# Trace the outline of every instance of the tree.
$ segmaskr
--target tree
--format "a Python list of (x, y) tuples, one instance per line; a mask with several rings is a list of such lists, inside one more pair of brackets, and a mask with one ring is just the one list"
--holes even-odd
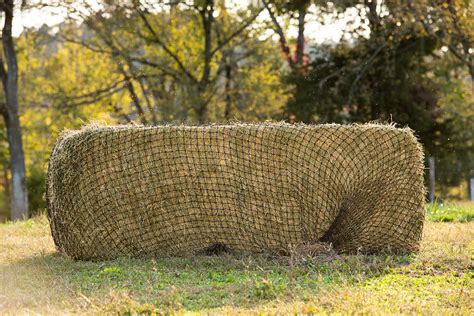
[(401, 2), (401, 7), (405, 8), (404, 12), (420, 23), (426, 34), (439, 40), (449, 51), (463, 67), (467, 68), (472, 81), (474, 81), (474, 53), (473, 49), (474, 41), (474, 2), (463, 0), (427, 0), (415, 1), (409, 0)]
[(445, 186), (456, 185), (466, 178), (472, 168), (474, 124), (472, 113), (472, 102), (463, 81), (454, 76), (451, 55), (442, 53), (439, 39), (425, 32), (417, 23), (403, 17), (398, 6), (386, 6), (383, 15), (375, 3), (366, 0), (366, 5), (361, 11), (367, 19), (367, 25), (370, 30), (370, 36), (361, 38), (351, 43), (342, 42), (336, 46), (318, 47), (305, 75), (296, 74), (288, 78), (290, 84), (298, 85), (299, 93), (290, 100), (287, 108), (295, 109), (307, 121), (348, 123), (379, 120), (383, 122), (392, 121), (415, 130), (423, 145), (427, 156), (432, 155), (436, 157), (439, 172), (438, 181)]
[[(30, 214), (42, 208), (43, 186), (37, 186), (44, 178), (49, 155), (59, 133), (65, 128), (80, 128), (85, 122), (96, 121), (112, 124), (135, 121), (147, 124), (158, 124), (175, 121), (198, 121), (195, 110), (195, 84), (189, 82), (177, 64), (161, 46), (147, 39), (147, 30), (142, 20), (129, 6), (121, 7), (109, 7), (97, 13), (101, 16), (89, 16), (89, 21), (81, 20), (79, 24), (68, 20), (60, 26), (60, 33), (55, 33), (55, 27), (44, 26), (38, 29), (27, 29), (15, 40), (19, 68), (19, 103), (27, 105), (21, 115), (24, 147), (30, 208)], [(213, 48), (223, 46), (214, 55), (211, 62), (211, 80), (207, 88), (210, 99), (207, 105), (207, 116), (209, 121), (220, 121), (237, 119), (248, 121), (262, 121), (281, 117), (287, 95), (280, 73), (283, 64), (276, 46), (263, 25), (252, 25), (234, 37), (226, 44), (226, 40), (242, 26), (241, 22), (253, 18), (246, 9), (241, 12), (226, 8), (217, 2), (218, 15), (213, 24)], [(197, 31), (190, 34), (189, 30), (199, 30), (202, 23), (198, 15), (184, 7), (170, 9), (169, 5), (164, 5), (165, 10), (150, 12), (147, 18), (160, 33), (168, 48), (177, 53), (184, 66), (196, 75), (201, 75), (203, 34)], [(138, 109), (137, 104), (144, 110), (141, 115)], [(113, 41), (107, 43), (104, 38)]]
[[(311, 118), (313, 107), (301, 102), (301, 98), (304, 94), (300, 85), (303, 82), (297, 79), (302, 78), (308, 75), (310, 58), (307, 47), (308, 45), (305, 35), (306, 26), (311, 7), (321, 13), (320, 15), (311, 13), (311, 20), (324, 20), (324, 14), (332, 14), (345, 9), (353, 4), (353, 1), (339, 0), (329, 2), (317, 0), (302, 0), (292, 1), (270, 0), (262, 0), (264, 6), (270, 17), (271, 22), (269, 27), (278, 35), (279, 39), (280, 49), (286, 62), (288, 67), (285, 78), (287, 83), (292, 87), (291, 97), (286, 105), (285, 110), (287, 117), (295, 116), (297, 120), (308, 123), (312, 121)], [(297, 32), (296, 39), (289, 38), (289, 32), (288, 27), (284, 28), (285, 22), (296, 20)]]
[(10, 166), (12, 182), (11, 189), (11, 216), (12, 220), (18, 220), (28, 216), (28, 205), (26, 183), (26, 178), (25, 163), (22, 140), (22, 132), (18, 113), (19, 109), (18, 102), (18, 67), (14, 43), (12, 35), (12, 30), (14, 10), (14, 0), (4, 0), (0, 5), (0, 10), (3, 14), (2, 44), (3, 48), (3, 55), (0, 59), (0, 75), (4, 92), (4, 102), (0, 103), (0, 110), (5, 122), (9, 147), (10, 159)]
[[(117, 69), (132, 100), (132, 106), (139, 121), (144, 124), (157, 124), (161, 119), (172, 120), (166, 108), (158, 107), (165, 103), (178, 105), (170, 112), (181, 113), (176, 119), (183, 120), (195, 120), (199, 122), (209, 121), (209, 107), (215, 97), (221, 78), (226, 70), (224, 59), (229, 58), (228, 54), (235, 54), (235, 50), (229, 48), (234, 46), (242, 48), (249, 37), (252, 23), (263, 9), (251, 6), (232, 15), (226, 13), (226, 5), (224, 1), (205, 0), (206, 1), (178, 1), (167, 3), (154, 3), (146, 1), (126, 1), (118, 5), (104, 1), (100, 10), (91, 7), (84, 1), (82, 11), (78, 11), (76, 6), (70, 7), (72, 17), (79, 16), (84, 26), (93, 35), (79, 39), (65, 36), (65, 40), (82, 45), (98, 53), (110, 56), (116, 61)], [(232, 28), (223, 28), (224, 19), (231, 19)], [(116, 108), (125, 119), (128, 111), (121, 108)], [(250, 56), (247, 52), (240, 57), (244, 59)], [(164, 98), (174, 99), (163, 102)]]
[[(305, 27), (306, 23), (305, 19), (311, 0), (300, 0), (291, 2), (283, 1), (275, 1), (263, 0), (263, 3), (270, 17), (273, 27), (274, 32), (278, 35), (279, 39), (280, 47), (285, 59), (292, 70), (294, 70), (303, 66), (305, 45)], [(291, 49), (288, 37), (282, 25), (278, 19), (279, 16), (289, 15), (289, 19), (294, 18), (294, 13), (297, 14), (298, 35), (296, 41), (296, 48), (293, 53)]]

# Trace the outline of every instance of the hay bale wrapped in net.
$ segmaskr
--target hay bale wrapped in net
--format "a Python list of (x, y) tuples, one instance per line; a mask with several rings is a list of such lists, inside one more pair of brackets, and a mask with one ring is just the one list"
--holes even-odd
[(346, 252), (361, 251), (371, 253), (389, 250), (396, 252), (409, 252), (418, 250), (424, 215), (423, 157), (421, 147), (409, 129), (399, 129), (389, 125), (345, 125), (233, 124), (234, 125), (141, 127), (133, 126), (99, 127), (91, 126), (64, 134), (57, 143), (50, 159), (47, 181), (47, 209), (54, 240), (59, 250), (75, 259), (107, 259), (122, 256), (142, 257), (191, 255), (216, 246), (253, 252), (286, 252), (291, 246), (322, 242), (331, 242), (337, 250)]

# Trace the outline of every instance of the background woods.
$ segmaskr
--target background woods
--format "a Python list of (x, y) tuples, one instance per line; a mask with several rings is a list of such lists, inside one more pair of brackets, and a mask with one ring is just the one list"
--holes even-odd
[[(419, 135), (427, 155), (436, 157), (437, 196), (467, 198), (467, 180), (472, 174), (474, 160), (473, 49), (474, 29), (472, 1), (224, 1), (212, 0), (178, 1), (85, 1), (4, 1), (0, 7), (2, 18), (2, 49), (0, 75), (2, 82), (0, 109), (3, 119), (0, 137), (0, 156), (3, 180), (1, 206), (2, 213), (15, 219), (25, 214), (27, 202), (31, 214), (44, 208), (43, 195), (47, 159), (56, 138), (63, 128), (76, 128), (89, 121), (116, 123), (135, 122), (150, 125), (172, 122), (204, 123), (233, 120), (256, 121), (289, 119), (307, 123), (387, 121), (409, 126)], [(33, 16), (42, 22), (13, 35), (11, 26)], [(54, 12), (63, 18), (57, 24), (47, 23), (47, 15), (40, 12)], [(25, 178), (28, 190), (28, 203), (26, 197)]]

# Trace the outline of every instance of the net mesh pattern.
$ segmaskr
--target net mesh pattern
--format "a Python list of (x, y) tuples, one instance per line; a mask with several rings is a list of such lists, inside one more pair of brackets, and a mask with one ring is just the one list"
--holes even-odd
[(409, 252), (418, 250), (424, 218), (423, 156), (421, 148), (410, 129), (399, 129), (389, 125), (292, 125), (283, 124), (245, 124), (198, 126), (166, 126), (150, 127), (128, 126), (91, 126), (62, 135), (50, 158), (47, 182), (47, 208), (53, 237), (58, 249), (72, 258), (85, 260), (108, 259), (124, 256), (143, 257), (191, 255), (218, 245), (234, 250), (285, 253), (293, 246), (329, 241), (338, 251), (375, 253), (389, 250), (393, 252)]

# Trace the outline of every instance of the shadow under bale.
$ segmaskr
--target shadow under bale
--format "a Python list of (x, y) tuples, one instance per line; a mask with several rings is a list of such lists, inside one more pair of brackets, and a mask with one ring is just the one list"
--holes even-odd
[(350, 125), (235, 124), (235, 125), (141, 127), (125, 126), (104, 127), (92, 126), (66, 133), (60, 138), (50, 158), (47, 182), (47, 208), (53, 237), (59, 251), (75, 259), (87, 260), (108, 259), (124, 256), (138, 257), (183, 256), (206, 252), (226, 252), (230, 250), (285, 253), (297, 245), (325, 242), (331, 243), (337, 251), (375, 253), (389, 250), (398, 253), (417, 251), (421, 237), (424, 215), (423, 156), (421, 148), (411, 130), (376, 124)]

